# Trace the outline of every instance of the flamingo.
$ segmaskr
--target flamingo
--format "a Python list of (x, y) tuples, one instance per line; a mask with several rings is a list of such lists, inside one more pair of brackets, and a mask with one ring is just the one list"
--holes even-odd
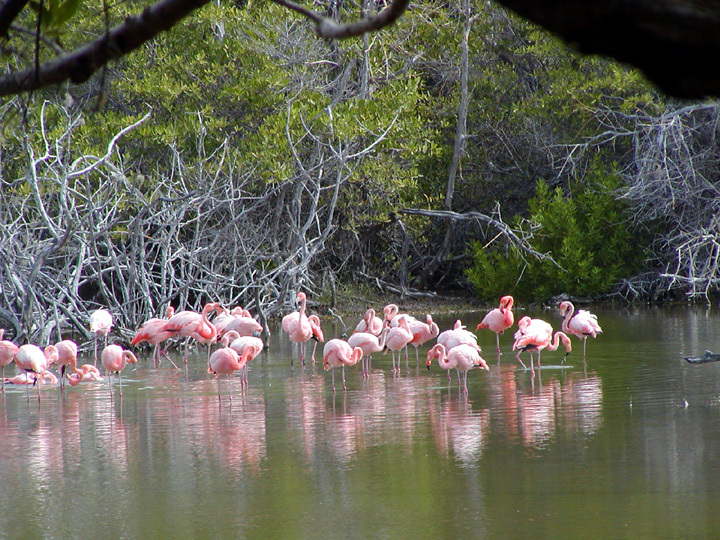
[(569, 337), (564, 332), (560, 331), (556, 332), (554, 336), (552, 326), (548, 323), (540, 319), (532, 319), (526, 316), (521, 319), (518, 323), (519, 330), (515, 334), (515, 341), (513, 345), (513, 350), (518, 350), (516, 357), (525, 368), (527, 369), (520, 357), (521, 352), (526, 350), (530, 353), (531, 371), (533, 370), (533, 352), (537, 351), (537, 364), (540, 368), (540, 356), (543, 349), (553, 351), (558, 349), (561, 339), (566, 350), (565, 358), (570, 353), (572, 349)]
[[(224, 374), (230, 376), (235, 371), (243, 369), (246, 364), (247, 359), (253, 350), (253, 347), (247, 347), (241, 357), (233, 348), (229, 347), (230, 341), (240, 337), (236, 331), (228, 331), (221, 339), (222, 348), (214, 351), (208, 360), (208, 373), (214, 373), (218, 382), (218, 401), (221, 401), (220, 384), (219, 375)], [(232, 396), (230, 395), (228, 400), (232, 401)]]
[(355, 365), (363, 356), (363, 349), (359, 347), (351, 347), (347, 342), (340, 339), (331, 339), (324, 345), (323, 352), (323, 366), (325, 370), (332, 370), (332, 389), (335, 393), (334, 372), (334, 367), (342, 367), (342, 378), (343, 390), (346, 390), (345, 375), (344, 369), (346, 365)]
[[(410, 343), (415, 347), (416, 355), (416, 369), (419, 365), (419, 358), (418, 347), (433, 338), (437, 338), (439, 334), (439, 328), (436, 323), (434, 323), (431, 314), (426, 314), (426, 322), (424, 323), (416, 319), (412, 319), (408, 321), (410, 330), (413, 334), (413, 338)], [(407, 359), (407, 345), (406, 347), (406, 361)]]
[(514, 322), (514, 316), (512, 309), (514, 302), (513, 296), (503, 296), (500, 300), (499, 307), (491, 310), (485, 316), (477, 326), (476, 330), (483, 329), (489, 329), (496, 333), (496, 351), (499, 356), (501, 353), (499, 337), (504, 331), (512, 326)]
[[(15, 362), (22, 375), (29, 381), (29, 372), (34, 374), (35, 385), (39, 381), (43, 381), (45, 377), (45, 373), (48, 367), (48, 358), (45, 353), (53, 354), (54, 346), (50, 345), (47, 347), (45, 352), (35, 345), (31, 344), (26, 344), (19, 347), (18, 351), (15, 356)], [(38, 389), (38, 401), (40, 401), (39, 387)]]
[(400, 314), (398, 306), (395, 304), (387, 304), (383, 309), (385, 320), (385, 324), (386, 324), (392, 327), (396, 327), (399, 325), (399, 321), (400, 317), (404, 316), (409, 324), (411, 320), (416, 320), (411, 315), (407, 314)]
[(443, 344), (447, 351), (461, 344), (467, 344), (477, 349), (478, 353), (482, 352), (480, 347), (477, 344), (477, 336), (471, 332), (466, 330), (466, 328), (458, 318), (455, 323), (453, 328), (442, 332), (437, 338), (437, 343)]
[(255, 332), (259, 333), (263, 331), (263, 326), (250, 316), (243, 315), (234, 317), (233, 319), (224, 324), (224, 330), (223, 334), (226, 332), (233, 331), (237, 332), (240, 336), (252, 336)]
[(397, 368), (395, 362), (395, 352), (398, 351), (398, 353), (412, 341), (414, 337), (412, 332), (410, 329), (406, 316), (403, 315), (398, 318), (398, 326), (394, 327), (391, 327), (386, 340), (385, 348), (391, 350), (392, 358), (392, 372), (400, 371), (400, 354), (398, 354)]
[(213, 321), (213, 323), (216, 327), (218, 331), (218, 338), (222, 337), (226, 330), (226, 325), (239, 316), (244, 316), (251, 317), (250, 312), (237, 305), (236, 307), (229, 311), (225, 308), (217, 315)]
[(368, 333), (377, 336), (379, 336), (383, 328), (383, 320), (377, 317), (374, 309), (370, 308), (366, 312), (362, 320), (357, 324), (353, 333), (359, 333), (357, 332)]
[(133, 352), (127, 350), (123, 350), (122, 346), (112, 344), (104, 348), (102, 352), (102, 363), (105, 368), (108, 375), (108, 385), (112, 396), (112, 390), (110, 376), (114, 373), (118, 374), (119, 394), (122, 399), (122, 385), (121, 372), (128, 363), (137, 364), (137, 359)]
[[(241, 358), (246, 350), (250, 350), (249, 354), (246, 358), (246, 362), (249, 362), (255, 358), (263, 350), (264, 346), (262, 339), (254, 336), (238, 336), (237, 338), (229, 342), (229, 347), (236, 351)], [(247, 365), (246, 363), (242, 369), (242, 380), (245, 385), (248, 381), (247, 374)]]
[(208, 360), (210, 356), (210, 346), (216, 341), (217, 335), (217, 328), (208, 320), (208, 315), (212, 310), (220, 311), (224, 308), (218, 303), (206, 303), (201, 313), (186, 310), (176, 313), (170, 317), (161, 330), (163, 332), (168, 332), (173, 336), (183, 336), (187, 338), (186, 340), (184, 354), (184, 361), (187, 366), (188, 345), (191, 338), (197, 341), (208, 345)]
[(107, 348), (107, 337), (113, 325), (113, 319), (111, 313), (104, 309), (98, 309), (90, 315), (90, 332), (95, 333), (94, 342), (95, 366), (97, 366), (98, 356), (97, 347), (97, 340), (99, 335), (104, 335), (104, 344)]
[(11, 363), (17, 354), (19, 348), (11, 341), (3, 339), (5, 330), (0, 328), (0, 366), (2, 369), (2, 392), (4, 392), (4, 385), (5, 381), (4, 376), (5, 367)]
[(582, 340), (583, 344), (583, 351), (582, 358), (585, 359), (586, 345), (587, 337), (595, 337), (603, 332), (597, 321), (597, 316), (586, 310), (579, 310), (575, 311), (574, 305), (569, 301), (563, 301), (559, 306), (559, 310), (563, 320), (561, 327), (564, 332), (575, 336)]
[(370, 364), (372, 357), (372, 353), (381, 352), (385, 347), (387, 336), (390, 331), (390, 327), (386, 327), (381, 330), (379, 337), (369, 332), (355, 332), (347, 339), (347, 343), (352, 347), (360, 347), (363, 351), (364, 355), (362, 373), (364, 376), (368, 376), (370, 372)]
[(307, 318), (310, 323), (312, 332), (311, 340), (312, 338), (314, 341), (311, 357), (313, 365), (315, 362), (315, 355), (318, 342), (324, 342), (324, 334), (322, 330), (320, 320), (317, 315), (311, 315)]
[(161, 350), (160, 344), (173, 336), (172, 332), (168, 330), (163, 330), (166, 324), (175, 314), (175, 310), (173, 306), (168, 306), (166, 313), (166, 318), (151, 318), (144, 322), (131, 341), (130, 346), (136, 346), (142, 342), (147, 342), (155, 346), (154, 347), (152, 359), (154, 364), (161, 361), (160, 355), (165, 356), (176, 369), (179, 369), (170, 358), (167, 354), (165, 350)]
[[(306, 343), (313, 337), (317, 340), (325, 340), (319, 325), (319, 318), (313, 315), (316, 327), (314, 330), (313, 325), (306, 314), (306, 304), (307, 300), (305, 292), (298, 292), (296, 296), (296, 301), (300, 303), (300, 307), (299, 311), (293, 312), (283, 317), (282, 322), (282, 328), (288, 335), (290, 340), (299, 344), (301, 364), (305, 366), (305, 355)], [(313, 363), (315, 349), (313, 349)], [(293, 360), (291, 357), (291, 365), (293, 365)]]
[(427, 355), (426, 365), (429, 370), (433, 358), (437, 358), (438, 364), (442, 368), (448, 371), (454, 367), (458, 372), (458, 386), (460, 386), (460, 372), (463, 371), (463, 393), (468, 393), (467, 384), (467, 372), (474, 367), (479, 366), (483, 369), (489, 370), (487, 363), (480, 355), (477, 349), (468, 344), (460, 344), (447, 351), (446, 347), (440, 343), (436, 343), (430, 350)]
[(73, 387), (86, 380), (97, 381), (103, 380), (99, 370), (91, 364), (84, 364), (81, 368), (76, 370), (74, 374), (68, 375), (68, 382)]
[(60, 377), (60, 385), (62, 391), (64, 388), (65, 375), (69, 367), (73, 374), (78, 374), (77, 363), (77, 344), (71, 340), (62, 340), (54, 345), (46, 347), (45, 352), (45, 356), (53, 363), (59, 367)]

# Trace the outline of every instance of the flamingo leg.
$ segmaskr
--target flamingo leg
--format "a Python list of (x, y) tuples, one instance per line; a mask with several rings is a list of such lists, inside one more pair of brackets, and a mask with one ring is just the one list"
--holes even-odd
[(218, 402), (221, 403), (221, 391), (220, 382), (220, 378), (218, 375), (216, 378), (217, 382), (218, 392)]
[(314, 340), (313, 348), (311, 357), (312, 359), (312, 363), (314, 366), (315, 362), (315, 354), (318, 342), (317, 340)]
[(345, 391), (347, 390), (346, 386), (345, 373), (345, 367), (343, 364), (342, 369), (342, 380), (343, 390)]
[(122, 380), (121, 373), (122, 372), (118, 371), (118, 376), (119, 394), (122, 401), (123, 394), (122, 391)]
[(305, 358), (306, 342), (301, 342), (300, 345), (300, 357), (301, 363), (304, 367), (305, 363)]
[(335, 389), (334, 372), (334, 368), (331, 369), (332, 388), (333, 393), (335, 393)]
[(499, 355), (503, 354), (501, 352), (499, 340), (499, 333), (496, 333), (496, 351), (498, 355)]
[(97, 341), (97, 334), (95, 334), (94, 343), (94, 366), (97, 367), (98, 356)]

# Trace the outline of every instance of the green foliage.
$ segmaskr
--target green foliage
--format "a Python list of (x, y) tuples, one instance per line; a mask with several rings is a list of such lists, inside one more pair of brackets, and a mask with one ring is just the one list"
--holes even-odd
[(608, 292), (619, 279), (638, 267), (642, 252), (628, 227), (627, 209), (622, 201), (616, 199), (612, 194), (619, 186), (619, 176), (611, 172), (603, 176), (598, 165), (590, 171), (583, 183), (573, 186), (572, 193), (566, 196), (559, 187), (552, 190), (543, 180), (538, 182), (535, 197), (529, 201), (530, 218), (526, 223), (516, 217), (516, 225), (529, 234), (531, 228), (536, 228), (531, 244), (536, 251), (551, 256), (557, 263), (544, 259), (539, 259), (520, 251), (516, 246), (497, 248), (474, 243), (470, 249), (474, 265), (467, 272), (467, 276), (480, 297), (486, 300), (494, 300), (500, 294), (512, 294), (523, 301), (542, 301), (561, 292), (576, 296), (596, 296)]

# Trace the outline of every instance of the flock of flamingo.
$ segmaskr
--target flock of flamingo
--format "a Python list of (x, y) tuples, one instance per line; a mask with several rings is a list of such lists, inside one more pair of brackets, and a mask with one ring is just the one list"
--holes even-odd
[[(463, 393), (467, 393), (467, 372), (474, 367), (488, 369), (475, 335), (457, 320), (453, 328), (441, 332), (429, 313), (423, 322), (408, 314), (400, 313), (397, 305), (389, 304), (383, 308), (384, 318), (377, 317), (374, 309), (369, 309), (347, 340), (336, 338), (328, 340), (323, 346), (323, 368), (332, 372), (332, 389), (335, 393), (335, 368), (342, 368), (342, 389), (346, 389), (344, 367), (360, 363), (363, 377), (369, 374), (373, 354), (390, 350), (392, 358), (392, 373), (399, 372), (403, 349), (407, 364), (409, 344), (415, 348), (416, 368), (420, 361), (418, 348), (432, 339), (437, 340), (426, 355), (426, 366), (429, 370), (433, 360), (450, 375), (452, 369), (456, 370), (458, 383)], [(206, 304), (201, 312), (167, 310), (166, 317), (149, 319), (139, 329), (129, 344), (134, 347), (144, 342), (154, 346), (153, 362), (161, 362), (163, 357), (179, 369), (160, 345), (173, 338), (185, 337), (184, 361), (187, 366), (188, 344), (191, 339), (208, 347), (207, 361), (208, 371), (218, 379), (218, 399), (221, 400), (220, 375), (230, 376), (239, 371), (242, 386), (247, 384), (247, 364), (260, 354), (264, 347), (263, 340), (256, 336), (264, 329), (247, 310), (237, 307), (229, 310), (216, 301)], [(90, 330), (94, 335), (94, 364), (77, 365), (78, 347), (72, 340), (64, 340), (43, 349), (33, 344), (15, 345), (12, 341), (4, 340), (4, 330), (0, 328), (0, 366), (2, 370), (2, 392), (7, 384), (59, 384), (62, 390), (66, 380), (72, 387), (86, 381), (103, 380), (97, 365), (99, 357), (108, 377), (117, 374), (119, 393), (122, 397), (121, 372), (128, 363), (137, 363), (137, 358), (133, 352), (115, 344), (108, 345), (108, 335), (113, 325), (112, 314), (100, 308), (90, 316)], [(558, 306), (563, 319), (561, 331), (553, 332), (552, 326), (545, 321), (524, 316), (518, 321), (513, 346), (518, 362), (527, 369), (519, 354), (529, 352), (531, 372), (535, 363), (539, 369), (541, 350), (558, 350), (561, 341), (568, 355), (572, 349), (569, 333), (582, 340), (584, 360), (587, 338), (603, 333), (595, 315), (585, 310), (576, 310), (571, 302), (565, 301)], [(295, 298), (300, 308), (282, 318), (282, 328), (291, 341), (299, 345), (299, 360), (305, 365), (307, 341), (315, 341), (310, 357), (314, 364), (317, 342), (325, 342), (318, 315), (307, 315), (307, 295), (300, 291)], [(496, 333), (496, 353), (501, 354), (499, 336), (514, 325), (513, 296), (503, 296), (498, 307), (487, 313), (475, 330), (488, 329)], [(5, 367), (14, 361), (18, 375), (7, 380), (4, 376)], [(98, 338), (104, 336), (104, 347), (98, 357)], [(54, 366), (58, 369), (59, 377), (49, 370)], [(219, 341), (221, 347), (213, 351), (211, 347)]]

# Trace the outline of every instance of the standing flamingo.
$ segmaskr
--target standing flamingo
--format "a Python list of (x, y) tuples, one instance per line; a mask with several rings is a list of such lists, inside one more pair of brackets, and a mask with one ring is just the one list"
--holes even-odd
[(112, 398), (111, 375), (115, 373), (118, 375), (119, 394), (122, 399), (122, 385), (121, 372), (125, 367), (127, 363), (137, 364), (137, 357), (130, 350), (124, 350), (118, 345), (113, 344), (104, 348), (102, 352), (102, 363), (106, 370), (108, 377), (108, 384)]
[(332, 389), (335, 393), (334, 372), (334, 367), (342, 367), (342, 380), (343, 390), (346, 390), (345, 373), (344, 371), (345, 365), (354, 365), (363, 357), (363, 349), (359, 347), (352, 348), (347, 342), (340, 339), (331, 339), (325, 345), (323, 349), (323, 366), (325, 370), (332, 370)]
[(104, 335), (104, 344), (107, 348), (107, 337), (113, 325), (113, 319), (111, 313), (104, 309), (98, 309), (90, 315), (90, 332), (95, 334), (94, 341), (94, 352), (95, 366), (97, 366), (98, 354), (97, 340), (99, 335)]
[(482, 352), (480, 347), (477, 344), (477, 336), (471, 332), (465, 329), (466, 328), (458, 318), (455, 323), (453, 328), (442, 332), (437, 338), (437, 343), (443, 344), (447, 351), (461, 344), (467, 344), (477, 349), (478, 353)]
[(383, 328), (383, 320), (377, 317), (374, 309), (370, 308), (366, 312), (363, 318), (356, 326), (354, 333), (360, 332), (365, 333), (369, 333), (378, 337)]
[[(412, 319), (408, 321), (408, 325), (413, 335), (413, 340), (409, 343), (414, 346), (416, 353), (416, 369), (419, 367), (419, 357), (418, 348), (426, 342), (433, 338), (437, 338), (439, 334), (439, 328), (432, 318), (431, 314), (426, 314), (426, 322), (424, 323), (416, 319)], [(407, 359), (407, 345), (406, 347), (406, 361)]]
[(364, 355), (362, 369), (362, 374), (367, 377), (370, 372), (370, 365), (373, 353), (381, 352), (385, 347), (387, 336), (390, 331), (390, 327), (386, 327), (381, 330), (379, 337), (369, 332), (355, 332), (347, 339), (347, 343), (352, 347), (360, 347), (363, 351)]
[(4, 392), (4, 375), (5, 367), (11, 363), (17, 354), (19, 347), (9, 340), (3, 340), (5, 329), (0, 329), (0, 366), (2, 369), (2, 392)]
[(476, 330), (483, 329), (489, 329), (496, 333), (496, 351), (499, 356), (501, 353), (499, 337), (504, 331), (512, 326), (514, 322), (514, 315), (512, 311), (514, 300), (512, 296), (509, 295), (501, 297), (499, 307), (489, 311), (477, 326)]
[(176, 313), (170, 317), (161, 330), (163, 332), (168, 332), (173, 336), (182, 336), (187, 338), (184, 351), (184, 361), (187, 366), (188, 345), (191, 338), (197, 341), (208, 345), (208, 359), (210, 356), (210, 350), (212, 343), (216, 342), (217, 332), (217, 328), (208, 320), (208, 315), (212, 310), (220, 311), (224, 308), (218, 303), (206, 303), (201, 313), (186, 310)]
[[(319, 318), (313, 315), (315, 323), (311, 322), (309, 318), (306, 314), (306, 304), (307, 300), (305, 292), (298, 292), (296, 296), (296, 301), (300, 303), (300, 309), (283, 317), (282, 322), (282, 328), (288, 335), (290, 340), (299, 344), (301, 364), (305, 365), (306, 342), (315, 337), (316, 342), (324, 340), (319, 324)], [(314, 348), (313, 350), (313, 363), (314, 361)], [(291, 357), (291, 365), (293, 365), (293, 360)]]
[[(406, 316), (402, 315), (398, 320), (398, 326), (395, 327), (391, 327), (387, 337), (385, 347), (391, 350), (392, 358), (392, 372), (400, 372), (400, 351), (412, 341), (414, 336), (408, 324)], [(395, 352), (398, 351), (398, 356), (397, 367), (395, 363)]]
[(582, 358), (585, 359), (586, 345), (587, 337), (595, 337), (603, 332), (597, 321), (597, 316), (586, 310), (582, 310), (575, 311), (574, 305), (569, 301), (563, 301), (559, 306), (560, 313), (563, 318), (562, 329), (565, 333), (574, 335), (583, 341), (583, 351)]
[(168, 306), (166, 313), (166, 318), (151, 318), (144, 322), (130, 342), (130, 346), (135, 346), (142, 342), (146, 342), (154, 345), (153, 356), (153, 364), (161, 362), (160, 354), (164, 355), (176, 369), (179, 369), (170, 358), (167, 354), (165, 350), (161, 350), (160, 344), (173, 336), (173, 332), (163, 329), (170, 318), (174, 317), (175, 311), (174, 307)]
[[(26, 344), (19, 347), (18, 351), (15, 356), (15, 362), (18, 369), (25, 375), (27, 380), (29, 380), (29, 373), (34, 373), (34, 386), (45, 378), (45, 374), (48, 367), (48, 358), (45, 353), (52, 353), (53, 345), (47, 347), (45, 352), (35, 345), (31, 344)], [(38, 388), (38, 402), (40, 400), (39, 386)]]
[[(222, 374), (228, 375), (228, 380), (235, 371), (243, 369), (252, 350), (252, 347), (247, 347), (241, 357), (234, 349), (229, 347), (230, 341), (240, 338), (236, 331), (228, 331), (221, 339), (222, 348), (213, 352), (208, 361), (208, 373), (214, 373), (218, 382), (218, 401), (221, 401), (220, 384), (219, 376)], [(229, 400), (232, 401), (232, 395), (229, 395)]]
[(247, 364), (255, 358), (263, 350), (264, 346), (262, 339), (254, 336), (240, 336), (230, 342), (229, 343), (229, 347), (236, 351), (241, 358), (247, 350), (249, 353), (246, 357), (246, 362), (242, 370), (242, 380), (243, 384), (248, 384), (247, 369)]
[(45, 352), (45, 356), (53, 363), (58, 366), (60, 374), (60, 386), (62, 391), (64, 388), (65, 376), (68, 369), (72, 372), (67, 375), (77, 374), (82, 371), (77, 369), (77, 344), (70, 340), (62, 340), (54, 345), (46, 347)]
[(263, 329), (262, 325), (250, 316), (243, 316), (237, 316), (230, 321), (227, 322), (224, 326), (224, 332), (235, 331), (241, 336), (251, 336), (256, 333), (261, 333)]
[(460, 372), (463, 372), (463, 392), (467, 394), (467, 372), (474, 367), (480, 366), (482, 369), (489, 370), (488, 365), (480, 355), (477, 349), (467, 344), (460, 344), (447, 351), (443, 344), (439, 343), (431, 348), (427, 356), (426, 367), (430, 369), (432, 359), (436, 358), (441, 368), (448, 370), (455, 368), (458, 372), (458, 386), (460, 386)]
[(515, 334), (515, 341), (513, 345), (513, 350), (517, 350), (516, 358), (527, 369), (520, 358), (521, 351), (528, 351), (530, 355), (531, 371), (533, 371), (533, 352), (537, 352), (537, 363), (539, 369), (540, 363), (541, 350), (546, 349), (552, 351), (559, 349), (559, 341), (562, 340), (566, 353), (565, 358), (572, 350), (570, 340), (564, 332), (560, 331), (556, 332), (554, 336), (552, 326), (548, 323), (540, 319), (532, 319), (526, 316), (521, 319), (518, 323), (519, 330)]

